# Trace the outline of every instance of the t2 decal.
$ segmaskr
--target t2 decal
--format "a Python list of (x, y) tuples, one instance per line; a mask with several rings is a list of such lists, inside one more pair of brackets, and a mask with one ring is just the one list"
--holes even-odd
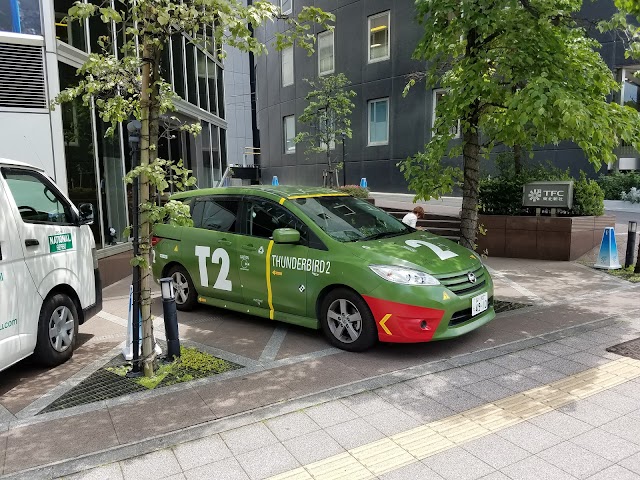
[(222, 264), (215, 282), (213, 288), (226, 291), (232, 291), (232, 282), (228, 278), (230, 267), (230, 260), (228, 252), (222, 248), (215, 249), (212, 255), (211, 250), (209, 246), (195, 246), (195, 254), (198, 258), (200, 281), (201, 286), (205, 287), (209, 287), (209, 281), (207, 267), (207, 261), (210, 257), (213, 263)]

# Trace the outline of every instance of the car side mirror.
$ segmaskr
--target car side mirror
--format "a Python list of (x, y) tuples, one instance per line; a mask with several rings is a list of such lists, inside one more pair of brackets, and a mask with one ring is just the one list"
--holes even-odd
[(79, 205), (80, 219), (80, 223), (84, 225), (92, 225), (94, 221), (94, 209), (92, 204), (88, 203), (84, 203)]
[(280, 228), (273, 231), (273, 239), (276, 244), (296, 244), (300, 242), (300, 232), (294, 229), (288, 228)]

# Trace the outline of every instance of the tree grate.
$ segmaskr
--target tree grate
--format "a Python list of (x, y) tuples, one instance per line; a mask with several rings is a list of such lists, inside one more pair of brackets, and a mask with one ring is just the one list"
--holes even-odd
[(619, 344), (615, 345), (606, 349), (606, 351), (638, 360), (640, 360), (640, 338), (632, 340)]
[(497, 314), (511, 311), (523, 308), (532, 306), (531, 304), (527, 304), (515, 302), (504, 301), (498, 300), (494, 300), (494, 309)]

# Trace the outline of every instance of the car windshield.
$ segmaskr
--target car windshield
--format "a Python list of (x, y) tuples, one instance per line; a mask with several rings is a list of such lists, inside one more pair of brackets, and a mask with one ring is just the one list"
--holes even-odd
[(299, 198), (294, 200), (300, 209), (316, 224), (331, 237), (341, 242), (361, 241), (378, 239), (406, 234), (415, 231), (387, 213), (377, 208), (368, 202), (348, 196), (328, 196), (326, 197), (319, 197)]

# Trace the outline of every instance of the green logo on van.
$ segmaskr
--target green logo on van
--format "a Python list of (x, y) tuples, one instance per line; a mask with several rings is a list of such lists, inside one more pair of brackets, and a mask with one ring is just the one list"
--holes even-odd
[(61, 234), (53, 235), (48, 237), (49, 242), (50, 252), (51, 253), (59, 252), (69, 250), (73, 248), (72, 237), (70, 233)]
[(15, 319), (8, 321), (4, 322), (0, 322), (0, 330), (8, 329), (9, 328), (17, 325), (18, 324), (18, 320), (16, 319)]

